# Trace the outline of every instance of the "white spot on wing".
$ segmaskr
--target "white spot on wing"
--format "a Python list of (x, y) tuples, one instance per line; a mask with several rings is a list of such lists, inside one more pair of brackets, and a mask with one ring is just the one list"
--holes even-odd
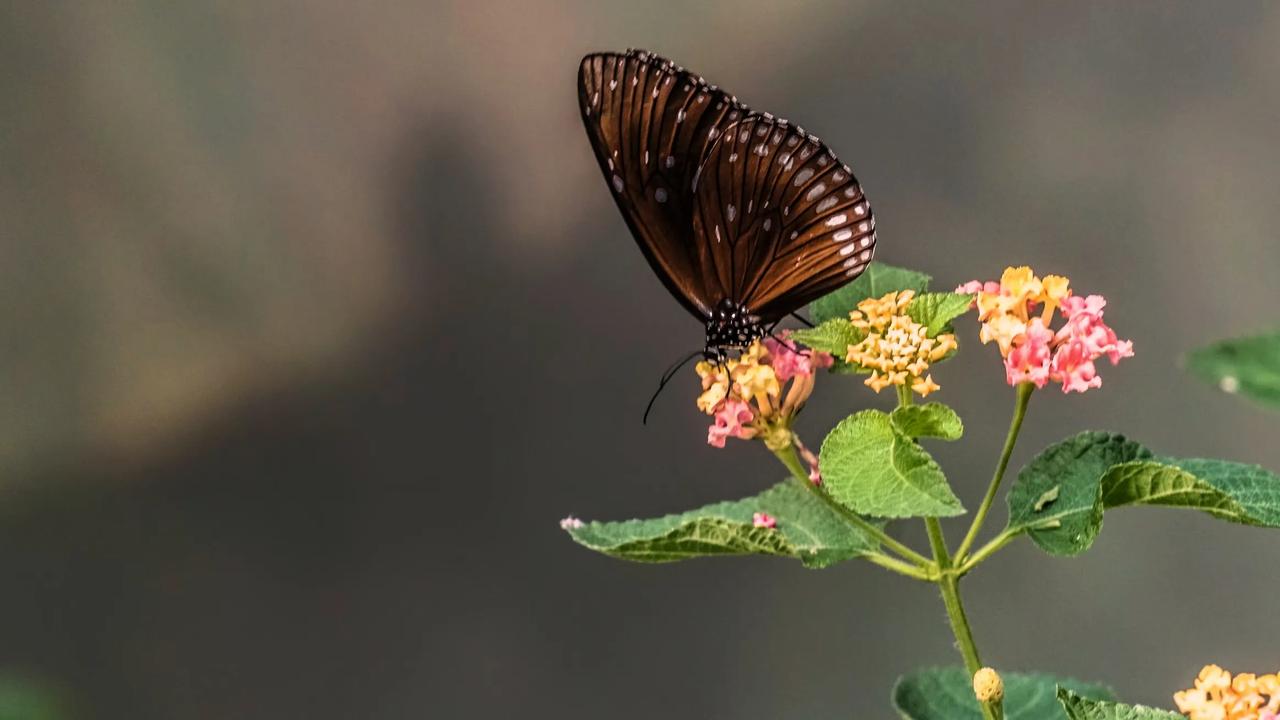
[(812, 201), (821, 196), (826, 190), (825, 184), (820, 182), (808, 191), (805, 198), (809, 201)]
[(736, 217), (736, 207), (732, 204), (728, 204), (726, 208), (726, 214), (728, 222), (733, 222)]
[(866, 206), (862, 204), (858, 204), (860, 205), (855, 206), (854, 211), (858, 216), (863, 216), (866, 212)]
[(839, 255), (843, 257), (848, 255), (852, 253), (857, 249), (856, 246), (851, 244), (843, 247), (839, 250)]
[(668, 198), (668, 194), (665, 188), (657, 188), (654, 193), (655, 200), (660, 203), (665, 203)]
[(836, 227), (846, 222), (847, 218), (845, 214), (841, 213), (830, 218), (825, 222), (828, 227)]
[(624, 188), (624, 184), (622, 178), (616, 174), (612, 176), (612, 183), (614, 188), (616, 192), (622, 192)]
[[(835, 233), (832, 237), (835, 242), (843, 242), (849, 240), (853, 235), (852, 230), (846, 228)], [(854, 245), (850, 245), (849, 247), (854, 247)]]
[(816, 212), (824, 212), (837, 204), (839, 198), (833, 197), (828, 197), (819, 203), (816, 208)]
[(807, 181), (814, 175), (814, 171), (810, 168), (803, 168), (797, 173), (793, 182), (794, 186), (799, 187)]

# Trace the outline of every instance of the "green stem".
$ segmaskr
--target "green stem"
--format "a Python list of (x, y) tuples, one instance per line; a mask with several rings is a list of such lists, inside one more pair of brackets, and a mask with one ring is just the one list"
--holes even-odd
[(898, 399), (898, 407), (907, 407), (913, 404), (912, 390), (906, 384), (896, 386)]
[[(911, 563), (923, 569), (931, 568), (932, 564), (930, 560), (890, 536), (874, 524), (861, 517), (836, 501), (820, 487), (809, 480), (808, 473), (798, 456), (793, 445), (788, 444), (784, 447), (773, 451), (778, 458), (790, 471), (795, 482), (815, 496), (853, 525), (863, 532), (873, 537), (881, 544), (896, 552)], [(927, 574), (919, 579), (929, 579)], [(895, 560), (891, 557), (882, 556), (886, 559)]]
[(966, 566), (965, 557), (976, 540), (990, 510), (1002, 481), (1021, 429), (1030, 397), (1035, 389), (1035, 385), (1025, 381), (1017, 386), (1014, 413), (1001, 455), (991, 481), (982, 502), (966, 535), (954, 555)]
[[(940, 569), (940, 574), (936, 581), (939, 588), (958, 649), (963, 657), (968, 674), (971, 679), (982, 666), (978, 651), (959, 592), (959, 577), (952, 567), (952, 559), (947, 549), (945, 537), (939, 521), (936, 517), (929, 517), (925, 519), (934, 559)], [(995, 720), (997, 714), (991, 705), (984, 703), (982, 709), (984, 717), (988, 720)]]
[(1023, 530), (1016, 530), (1006, 529), (976, 552), (970, 557), (965, 559), (957, 569), (957, 573), (962, 576), (967, 573), (1010, 542), (1022, 534)]

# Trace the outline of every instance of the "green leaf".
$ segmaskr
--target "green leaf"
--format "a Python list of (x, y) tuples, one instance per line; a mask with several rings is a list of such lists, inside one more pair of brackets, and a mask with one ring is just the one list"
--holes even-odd
[(813, 328), (796, 330), (790, 334), (793, 339), (813, 349), (829, 353), (839, 359), (845, 358), (849, 345), (855, 345), (864, 339), (865, 332), (853, 326), (847, 317), (830, 319)]
[(1075, 555), (1089, 549), (1101, 528), (1104, 510), (1129, 505), (1151, 505), (1195, 509), (1235, 523), (1280, 528), (1280, 476), (1257, 466), (1218, 460), (1157, 458), (1146, 448), (1117, 434), (1087, 431), (1049, 447), (1022, 469), (1008, 497), (1011, 529), (1026, 530), (1035, 543), (1052, 555)]
[(1083, 697), (1065, 688), (1058, 688), (1057, 697), (1069, 720), (1185, 720), (1185, 715), (1138, 705), (1125, 705), (1107, 701)]
[(1280, 332), (1223, 341), (1195, 351), (1188, 356), (1188, 367), (1195, 375), (1229, 393), (1238, 393), (1274, 409), (1280, 409)]
[(929, 454), (912, 439), (897, 429), (888, 414), (875, 410), (865, 410), (846, 418), (825, 438), (820, 453), (820, 468), (825, 486), (832, 497), (854, 511), (869, 516), (894, 518), (926, 516), (954, 516), (964, 512), (941, 470)]
[(8, 673), (0, 675), (0, 720), (58, 720), (72, 716), (72, 703), (68, 692), (63, 688), (38, 679)]
[(916, 322), (926, 326), (926, 335), (931, 338), (950, 330), (950, 322), (968, 311), (976, 295), (970, 294), (946, 293), (926, 293), (916, 296), (907, 307), (907, 314)]
[[(760, 494), (739, 500), (710, 505), (684, 513), (651, 519), (616, 522), (592, 522), (567, 530), (574, 540), (587, 547), (610, 556), (639, 562), (660, 563), (710, 556), (763, 554), (799, 558), (807, 567), (820, 568), (873, 551), (879, 544), (864, 533), (848, 526), (847, 521), (811, 493), (791, 481), (785, 481)], [(753, 527), (752, 520), (755, 512), (766, 512), (778, 521), (775, 529)]]
[(868, 298), (878, 298), (891, 291), (913, 290), (919, 293), (924, 292), (931, 278), (925, 274), (873, 261), (857, 279), (810, 304), (810, 320), (817, 325), (834, 318), (846, 318), (859, 302)]
[[(916, 671), (900, 678), (893, 691), (893, 700), (896, 708), (904, 720), (982, 720), (983, 716), (979, 705), (975, 698), (970, 674), (960, 666)], [(1112, 699), (1112, 692), (1104, 686), (1037, 674), (1001, 673), (1005, 688), (1004, 708), (1006, 720), (1065, 720), (1066, 716), (1057, 698), (1058, 686), (1067, 687), (1086, 697), (1098, 699)]]
[(963, 424), (960, 418), (952, 408), (939, 402), (932, 402), (922, 405), (914, 405), (896, 408), (889, 416), (894, 426), (900, 433), (912, 438), (928, 437), (951, 441), (958, 440), (963, 434)]

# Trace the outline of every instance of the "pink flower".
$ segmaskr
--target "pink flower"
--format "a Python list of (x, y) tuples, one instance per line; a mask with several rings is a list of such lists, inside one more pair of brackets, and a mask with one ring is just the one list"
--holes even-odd
[(753, 526), (759, 528), (767, 528), (771, 529), (775, 528), (777, 523), (776, 518), (764, 512), (755, 512), (753, 515)]
[[(1102, 319), (1107, 302), (1102, 295), (1071, 295), (1068, 278), (1051, 275), (1039, 278), (1028, 267), (1006, 268), (999, 283), (968, 283), (958, 288), (958, 292), (977, 292), (983, 343), (997, 340), (1004, 360), (1007, 381), (1011, 386), (1030, 382), (1041, 388), (1050, 381), (1061, 383), (1064, 392), (1081, 392), (1102, 385), (1095, 362), (1104, 355), (1114, 364), (1134, 354), (1132, 342), (1121, 339)], [(1056, 332), (1048, 326), (1059, 310), (1065, 322)]]
[(1038, 317), (1032, 319), (1024, 332), (1015, 338), (1015, 343), (1005, 360), (1007, 382), (1012, 386), (1025, 382), (1032, 382), (1038, 387), (1043, 387), (1049, 381), (1052, 352), (1050, 344), (1054, 339), (1054, 333), (1046, 328), (1044, 322)]
[(730, 398), (721, 402), (715, 412), (715, 423), (709, 427), (707, 443), (714, 447), (721, 448), (725, 447), (725, 438), (732, 437), (749, 439), (757, 433), (755, 429), (744, 425), (754, 419), (754, 414), (746, 402), (738, 399)]
[(585, 523), (581, 520), (571, 515), (559, 521), (561, 529), (566, 530), (578, 529), (584, 526)]
[(1063, 305), (1063, 313), (1068, 317), (1066, 325), (1058, 331), (1057, 338), (1059, 342), (1071, 340), (1083, 343), (1088, 353), (1095, 358), (1104, 354), (1116, 365), (1119, 360), (1133, 355), (1132, 342), (1118, 340), (1116, 333), (1102, 320), (1102, 309), (1107, 302), (1100, 296), (1092, 295), (1085, 299), (1074, 297), (1066, 298)]
[(1001, 290), (1000, 283), (992, 281), (985, 282), (973, 280), (958, 287), (955, 292), (959, 294), (975, 294), (984, 292), (990, 294), (1000, 294)]
[(787, 339), (787, 333), (783, 332), (781, 341), (772, 337), (764, 339), (763, 343), (769, 355), (769, 362), (778, 380), (784, 383), (794, 377), (809, 377), (818, 369), (829, 367), (834, 363), (833, 357), (828, 353), (809, 349), (801, 350), (791, 341)]
[(1084, 342), (1072, 340), (1060, 346), (1055, 353), (1051, 367), (1052, 379), (1062, 382), (1064, 394), (1073, 391), (1084, 393), (1087, 389), (1100, 387), (1103, 381), (1096, 374), (1096, 369), (1093, 361), (1097, 356), (1089, 351)]
[(1070, 319), (1081, 313), (1087, 313), (1101, 317), (1102, 311), (1106, 304), (1106, 299), (1098, 295), (1091, 295), (1083, 297), (1072, 295), (1061, 300), (1061, 309), (1064, 316)]

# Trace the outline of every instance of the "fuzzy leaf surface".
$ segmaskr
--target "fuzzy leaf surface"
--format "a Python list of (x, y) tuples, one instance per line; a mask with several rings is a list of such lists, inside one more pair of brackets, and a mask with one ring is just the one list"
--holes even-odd
[(907, 307), (907, 314), (916, 322), (926, 327), (926, 335), (931, 338), (950, 330), (950, 322), (968, 311), (975, 297), (971, 294), (945, 293), (925, 293), (915, 297)]
[(1050, 554), (1071, 556), (1089, 549), (1101, 529), (1105, 510), (1131, 505), (1149, 505), (1199, 510), (1221, 519), (1253, 526), (1280, 527), (1280, 476), (1258, 466), (1220, 460), (1156, 457), (1149, 449), (1120, 435), (1102, 432), (1085, 432), (1047, 448), (1020, 471), (1008, 497), (1011, 529), (1026, 531), (1035, 543)]
[(895, 428), (900, 432), (910, 438), (928, 437), (951, 441), (960, 439), (963, 434), (963, 423), (957, 413), (951, 407), (939, 402), (933, 402), (922, 405), (914, 405), (897, 408), (891, 412), (890, 418)]
[(839, 502), (855, 512), (868, 516), (892, 518), (960, 515), (965, 510), (952, 491), (942, 471), (927, 451), (896, 427), (889, 415), (877, 410), (865, 410), (846, 418), (824, 440), (819, 457), (822, 476), (827, 492)]
[[(584, 546), (610, 556), (638, 562), (659, 563), (714, 556), (769, 555), (797, 558), (810, 568), (820, 568), (873, 551), (879, 545), (874, 539), (854, 528), (823, 502), (789, 479), (753, 497), (710, 505), (687, 512), (657, 518), (609, 522), (591, 522), (567, 531), (573, 539)], [(775, 529), (753, 527), (753, 516), (757, 512), (767, 513), (778, 521)]]
[(1067, 720), (1185, 720), (1185, 716), (1181, 714), (1139, 705), (1127, 705), (1083, 697), (1065, 688), (1058, 688), (1058, 699), (1066, 713)]

